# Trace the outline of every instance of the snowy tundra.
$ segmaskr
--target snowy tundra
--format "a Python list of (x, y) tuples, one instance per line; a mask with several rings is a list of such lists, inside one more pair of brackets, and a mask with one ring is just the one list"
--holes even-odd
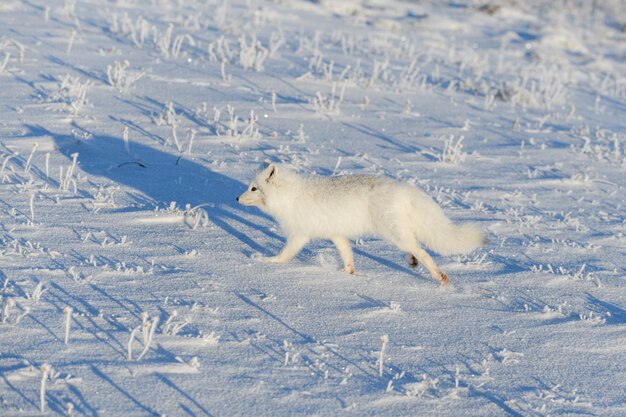
[[(147, 416), (372, 416), (505, 417), (626, 416), (626, 8), (623, 0), (0, 0), (0, 416), (142, 417)], [(282, 203), (265, 188), (267, 212), (235, 202), (264, 160), (276, 163), (276, 179), (339, 192)], [(257, 262), (257, 254), (274, 254), (295, 243), (312, 239), (287, 265)], [(451, 275), (449, 285), (433, 285), (428, 268)], [(489, 242), (465, 254), (481, 242), (476, 232), (460, 240), (458, 230), (480, 229)], [(385, 221), (352, 208), (353, 200), (384, 215)], [(363, 181), (381, 192), (376, 198), (360, 190)], [(419, 259), (418, 241), (437, 266)], [(341, 254), (328, 238), (336, 238)]]

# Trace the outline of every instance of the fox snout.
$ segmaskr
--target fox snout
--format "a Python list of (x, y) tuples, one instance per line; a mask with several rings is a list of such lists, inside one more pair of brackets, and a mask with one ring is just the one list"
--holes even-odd
[(249, 206), (257, 206), (261, 204), (262, 202), (262, 198), (260, 194), (261, 193), (256, 192), (246, 191), (246, 192), (237, 197), (235, 200), (241, 204)]

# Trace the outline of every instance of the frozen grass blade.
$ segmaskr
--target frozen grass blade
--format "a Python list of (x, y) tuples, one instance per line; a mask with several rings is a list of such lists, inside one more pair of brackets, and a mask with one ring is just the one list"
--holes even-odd
[[(3, 175), (5, 170), (7, 166), (7, 165), (12, 158), (19, 156), (19, 153), (17, 152), (14, 153), (10, 155), (6, 156), (0, 168), (0, 176), (4, 176)], [(4, 177), (2, 177), (3, 179), (2, 183), (3, 181), (4, 183)]]
[(39, 396), (40, 408), (40, 412), (45, 412), (46, 406), (46, 401), (45, 397), (46, 393), (46, 384), (48, 377), (48, 375), (51, 369), (50, 365), (44, 364), (40, 367), (41, 373), (40, 387)]
[(16, 325), (20, 323), (20, 322), (24, 317), (30, 313), (31, 309), (29, 306), (25, 306), (24, 308), (23, 306), (23, 312), (16, 317), (15, 322)]
[(6, 52), (4, 56), (4, 58), (0, 64), (0, 74), (2, 74), (7, 73), (6, 69), (10, 59), (11, 55), (9, 52)]
[(127, 358), (130, 362), (132, 359), (132, 345), (135, 338), (135, 336), (140, 327), (136, 327), (131, 331), (130, 335), (129, 340), (127, 344)]
[(26, 162), (24, 169), (24, 173), (29, 173), (30, 170), (33, 157), (38, 147), (38, 143), (36, 142), (35, 142), (32, 147), (31, 153), (30, 154)]
[(30, 215), (30, 219), (31, 223), (34, 223), (35, 219), (34, 202), (36, 194), (37, 193), (33, 192), (30, 197), (29, 202)]
[(70, 331), (72, 316), (73, 309), (70, 307), (65, 307), (63, 313), (65, 317), (65, 321), (64, 344), (68, 345), (70, 335)]
[(143, 325), (144, 331), (144, 348), (140, 355), (137, 357), (137, 361), (141, 360), (145, 355), (148, 351), (151, 344), (153, 340), (154, 334), (157, 327), (159, 319), (156, 316), (151, 322), (147, 322), (148, 326)]
[(378, 369), (379, 377), (382, 377), (384, 372), (384, 355), (389, 339), (388, 335), (383, 335), (380, 339), (381, 344), (381, 348), (378, 355)]
[(129, 143), (129, 131), (128, 126), (125, 126), (123, 132), (124, 149), (127, 154), (130, 154)]
[(35, 303), (39, 303), (42, 295), (47, 289), (43, 287), (43, 283), (39, 282), (36, 286), (32, 293), (30, 297)]
[(71, 154), (72, 162), (70, 166), (64, 176), (62, 167), (60, 167), (60, 189), (64, 191), (69, 191), (69, 186), (73, 181), (75, 185), (75, 183), (72, 177), (74, 173), (77, 164), (77, 160), (79, 155), (78, 153)]
[(68, 45), (66, 50), (66, 54), (70, 56), (71, 52), (77, 33), (75, 29), (71, 30), (68, 42)]
[(6, 324), (9, 318), (11, 310), (15, 303), (13, 299), (14, 298), (11, 298), (3, 297), (3, 301), (0, 320), (2, 324)]

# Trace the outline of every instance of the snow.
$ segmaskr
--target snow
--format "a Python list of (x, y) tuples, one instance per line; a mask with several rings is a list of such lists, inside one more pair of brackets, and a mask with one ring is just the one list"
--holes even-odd
[[(0, 267), (0, 415), (178, 416), (245, 415), (622, 416), (626, 414), (626, 209), (626, 10), (620, 0), (551, 2), (405, 1), (193, 0), (37, 1), (5, 0), (0, 5)], [(382, 240), (363, 238), (355, 242), (356, 275), (343, 275), (338, 255), (330, 242), (313, 242), (288, 265), (261, 264), (255, 257), (276, 254), (285, 241), (273, 220), (256, 209), (235, 202), (264, 160), (281, 161), (301, 172), (325, 175), (360, 173), (383, 175), (422, 187), (457, 222), (475, 222), (485, 229), (490, 243), (467, 256), (434, 257), (452, 283), (441, 287), (422, 269), (410, 270), (403, 254)]]

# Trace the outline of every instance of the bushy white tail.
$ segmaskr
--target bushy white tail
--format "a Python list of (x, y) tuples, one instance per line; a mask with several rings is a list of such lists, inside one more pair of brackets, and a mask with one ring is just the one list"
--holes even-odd
[(432, 229), (428, 233), (421, 237), (421, 242), (431, 249), (442, 255), (446, 255), (467, 253), (485, 244), (486, 240), (481, 231), (478, 227), (472, 224), (457, 225), (449, 221), (445, 223), (435, 222)]

